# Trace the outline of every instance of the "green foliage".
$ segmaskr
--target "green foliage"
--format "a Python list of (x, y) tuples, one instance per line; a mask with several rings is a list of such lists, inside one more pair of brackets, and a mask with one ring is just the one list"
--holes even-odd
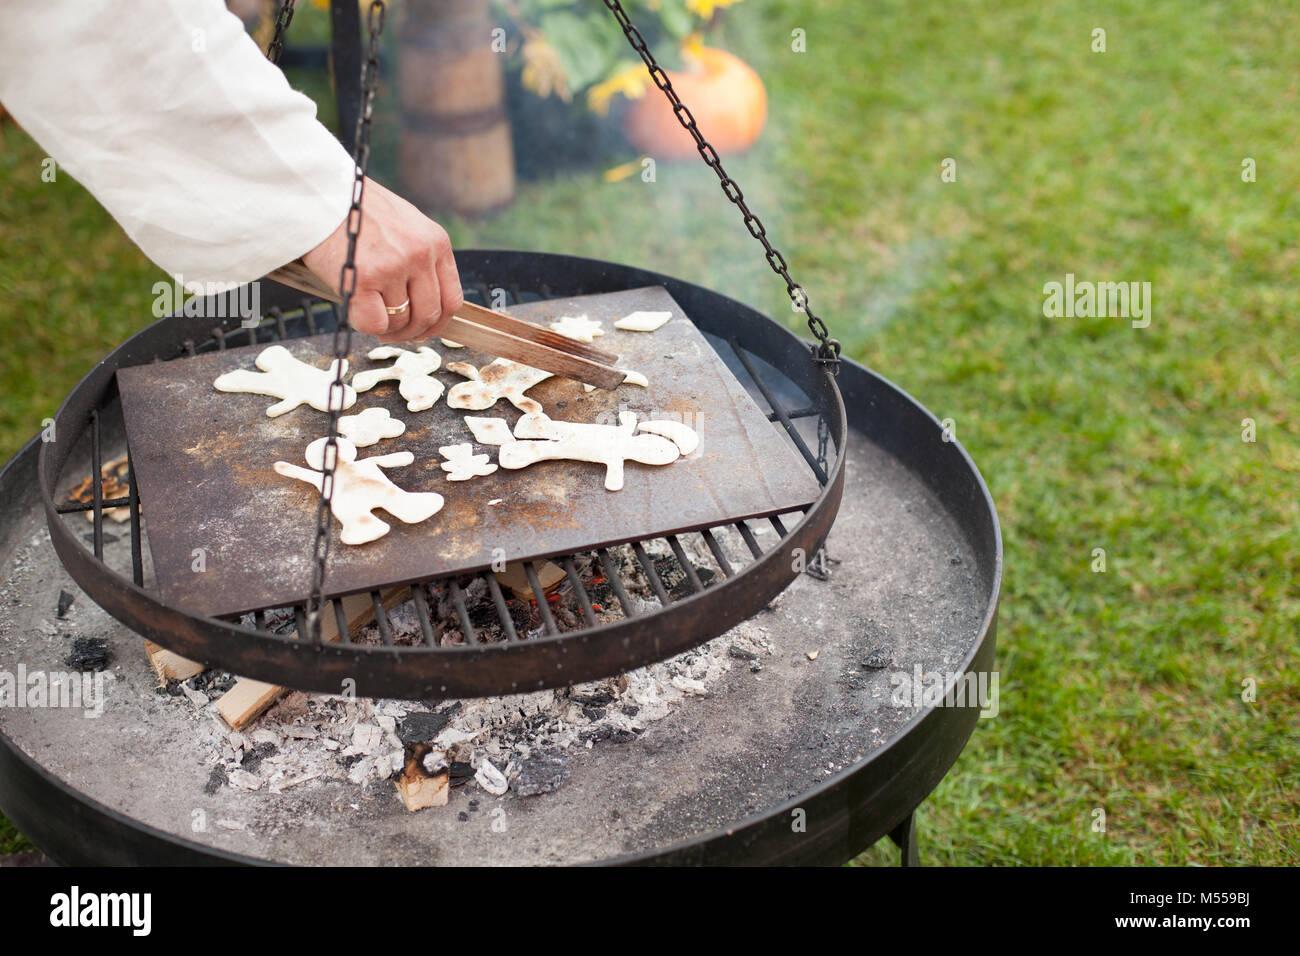
[[(512, 0), (495, 4), (495, 10), (502, 19), (511, 22), (515, 29), (535, 29), (554, 52), (565, 75), (568, 92), (575, 95), (640, 61), (633, 55), (629, 60), (630, 50), (613, 16), (603, 3), (586, 0)], [(631, 20), (643, 34), (655, 55), (668, 65), (677, 62), (677, 43), (703, 24), (701, 18), (688, 10), (686, 0), (625, 0), (623, 5)], [(517, 64), (520, 58), (517, 50), (511, 61)]]
[[(1096, 11), (1073, 4), (750, 2), (716, 42), (753, 64), (769, 86), (769, 126), (752, 154), (725, 161), (821, 314), (852, 355), (883, 372), (956, 427), (992, 488), (1004, 528), (1006, 564), (998, 650), (1002, 714), (980, 724), (957, 765), (919, 812), (922, 859), (931, 864), (1293, 864), (1300, 858), (1300, 718), (1298, 502), (1300, 289), (1294, 282), (1299, 165), (1288, 107), (1300, 16), (1260, 2), (1226, 6), (1128, 0)], [(585, 174), (528, 187), (510, 212), (490, 222), (450, 222), (457, 244), (548, 249), (630, 262), (708, 285), (798, 326), (779, 282), (703, 165), (659, 163), (655, 182), (602, 183)], [(1042, 286), (1069, 272), (1082, 279), (1152, 281), (1154, 306), (1151, 327), (1134, 330), (1125, 319), (1046, 319)], [(861, 862), (896, 862), (897, 850), (882, 843)], [(1108, 53), (1091, 53), (1091, 29), (1106, 27)], [(1240, 441), (1243, 418), (1260, 423), (1255, 444)], [(1257, 159), (1258, 182), (1241, 181), (1241, 160)], [(957, 182), (940, 182), (943, 158), (957, 160)], [(791, 52), (791, 30), (805, 30), (808, 53)], [(1106, 573), (1090, 570), (1095, 547), (1107, 551)], [(1241, 699), (1247, 677), (1259, 684), (1253, 704)], [(1093, 832), (1096, 809), (1106, 812), (1106, 832)]]
[(538, 21), (538, 27), (559, 58), (565, 71), (570, 91), (580, 91), (606, 77), (612, 66), (623, 51), (621, 36), (609, 28), (606, 15), (599, 9), (593, 9), (591, 4), (584, 4), (581, 12), (571, 9), (552, 10), (541, 15)]
[(0, 816), (0, 855), (24, 852), (34, 848), (12, 825), (6, 818)]

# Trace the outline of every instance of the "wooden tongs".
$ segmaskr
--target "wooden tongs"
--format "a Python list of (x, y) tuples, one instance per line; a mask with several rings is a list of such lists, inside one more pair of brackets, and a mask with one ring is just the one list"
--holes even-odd
[[(614, 389), (623, 382), (628, 372), (613, 367), (619, 356), (555, 332), (483, 307), (466, 302), (438, 331), (438, 335), (460, 344), (529, 366), (605, 389)], [(299, 260), (268, 273), (268, 278), (332, 302), (340, 302), (342, 298)]]

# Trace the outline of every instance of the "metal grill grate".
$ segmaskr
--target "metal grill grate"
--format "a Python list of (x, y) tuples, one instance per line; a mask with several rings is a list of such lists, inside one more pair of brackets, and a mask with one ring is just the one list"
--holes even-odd
[[(751, 354), (740, 335), (705, 332), (715, 346), (734, 354), (733, 369), (749, 381), (769, 420), (785, 431), (824, 487), (823, 498), (811, 508), (661, 538), (627, 541), (610, 547), (547, 557), (565, 573), (554, 593), (543, 588), (535, 561), (522, 563), (532, 600), (508, 595), (492, 571), (422, 580), (410, 585), (410, 594), (388, 608), (380, 591), (369, 591), (379, 643), (360, 643), (350, 636), (340, 595), (324, 611), (337, 622), (338, 641), (324, 644), (306, 638), (305, 603), (262, 608), (234, 619), (217, 620), (168, 609), (201, 626), (176, 629), (130, 606), (123, 615), (97, 595), (95, 585), (116, 575), (105, 564), (105, 510), (128, 507), (131, 580), (150, 600), (166, 608), (145, 586), (145, 533), (128, 449), (127, 495), (105, 499), (96, 480), (90, 502), (57, 503), (58, 476), (43, 464), (47, 510), (61, 516), (90, 512), (92, 563), (79, 561), (56, 541), (61, 557), (91, 596), (152, 640), (188, 656), (251, 676), (309, 690), (338, 691), (337, 674), (355, 674), (359, 692), (390, 696), (472, 696), (559, 685), (609, 674), (662, 658), (711, 637), (739, 618), (697, 606), (729, 583), (733, 597), (722, 603), (755, 612), (794, 577), (787, 568), (776, 570), (784, 583), (772, 586), (773, 572), (756, 579), (747, 572), (771, 556), (786, 565), (792, 550), (791, 529), (800, 530), (804, 554), (811, 555), (829, 527), (834, 508), (812, 529), (806, 520), (825, 500), (837, 473), (842, 420), (837, 420), (830, 458), (820, 461), (798, 423), (824, 417), (826, 411), (801, 390), (795, 403), (783, 397), (781, 384), (766, 381), (762, 369), (769, 359)], [(215, 325), (204, 339), (183, 338), (169, 353), (153, 355), (154, 362), (246, 345), (257, 345), (329, 331), (336, 320), (333, 305), (305, 298), (269, 309), (261, 322), (249, 327)], [(432, 675), (417, 667), (403, 675), (403, 665), (431, 655), (444, 657), (477, 650), (513, 652), (550, 642), (563, 645), (521, 669), (501, 658), (471, 677), (450, 662)], [(83, 441), (88, 439), (91, 475), (102, 474), (106, 431), (122, 427), (111, 379), (88, 413)], [(583, 294), (581, 286), (558, 290), (539, 282), (534, 293), (507, 285), (512, 303)], [(482, 283), (467, 286), (467, 299), (500, 304), (500, 292)], [(398, 640), (392, 617), (399, 614), (417, 624)], [(255, 651), (239, 647), (240, 638), (257, 638)], [(441, 640), (454, 629), (462, 638), (449, 645)], [(76, 574), (77, 565), (86, 565), (95, 581)], [(332, 660), (340, 666), (321, 669), (319, 663)], [(201, 631), (197, 647), (189, 630)], [(606, 593), (592, 598), (593, 584)]]

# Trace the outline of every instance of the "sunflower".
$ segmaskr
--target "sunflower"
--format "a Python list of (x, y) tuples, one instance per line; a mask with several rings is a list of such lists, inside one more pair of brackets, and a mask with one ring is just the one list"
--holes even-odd
[(715, 10), (724, 8), (740, 1), (741, 0), (687, 0), (686, 7), (688, 11), (696, 14), (705, 20), (711, 19)]
[(640, 62), (625, 67), (606, 80), (591, 87), (587, 94), (587, 106), (594, 112), (602, 116), (607, 115), (612, 97), (620, 92), (630, 99), (637, 99), (644, 95), (650, 84), (649, 74)]

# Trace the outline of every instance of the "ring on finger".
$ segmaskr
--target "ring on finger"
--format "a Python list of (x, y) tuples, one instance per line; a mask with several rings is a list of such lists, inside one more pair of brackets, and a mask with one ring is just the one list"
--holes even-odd
[(386, 312), (390, 315), (395, 315), (400, 314), (406, 311), (410, 304), (410, 299), (408, 298), (396, 307), (386, 307)]

